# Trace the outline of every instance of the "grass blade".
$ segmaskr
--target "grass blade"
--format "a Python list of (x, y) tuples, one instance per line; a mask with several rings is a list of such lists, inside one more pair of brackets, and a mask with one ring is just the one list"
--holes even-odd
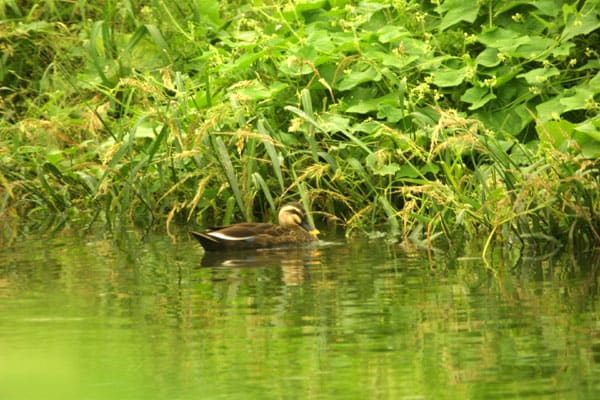
[(211, 137), (211, 142), (218, 155), (218, 159), (222, 167), (228, 182), (233, 193), (236, 201), (245, 219), (248, 220), (248, 216), (244, 204), (239, 185), (231, 159), (228, 150), (223, 141), (220, 137), (215, 137)]
[(257, 124), (257, 128), (260, 134), (264, 135), (266, 138), (262, 140), (262, 142), (272, 163), (273, 169), (282, 191), (284, 190), (284, 183), (279, 156), (273, 144), (273, 140), (272, 129), (264, 119), (260, 119)]

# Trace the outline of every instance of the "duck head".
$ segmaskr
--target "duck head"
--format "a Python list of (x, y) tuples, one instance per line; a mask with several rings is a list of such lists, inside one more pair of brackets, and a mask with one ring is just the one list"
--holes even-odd
[(282, 227), (289, 228), (297, 228), (299, 227), (305, 230), (311, 234), (315, 236), (319, 234), (319, 231), (309, 223), (307, 217), (306, 212), (302, 205), (296, 202), (292, 202), (285, 205), (281, 208), (278, 217), (279, 223)]

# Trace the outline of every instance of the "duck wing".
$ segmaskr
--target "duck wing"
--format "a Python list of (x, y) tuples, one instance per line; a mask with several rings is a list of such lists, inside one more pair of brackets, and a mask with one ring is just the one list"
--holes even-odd
[(211, 228), (205, 232), (197, 232), (191, 231), (190, 234), (196, 238), (207, 251), (217, 251), (227, 249), (239, 249), (265, 247), (265, 238), (279, 235), (282, 228), (280, 226), (267, 223), (241, 223), (222, 227)]
[(206, 231), (206, 234), (213, 237), (219, 237), (225, 240), (243, 240), (257, 235), (266, 234), (277, 230), (279, 226), (268, 223), (239, 223), (223, 227), (211, 228)]

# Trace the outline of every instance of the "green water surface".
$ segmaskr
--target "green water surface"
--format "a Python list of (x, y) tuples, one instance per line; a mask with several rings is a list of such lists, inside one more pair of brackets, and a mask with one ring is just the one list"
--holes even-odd
[(551, 258), (527, 256), (517, 252), (499, 252), (488, 266), (478, 258), (422, 251), (380, 241), (334, 241), (312, 248), (248, 253), (223, 257), (204, 257), (199, 246), (185, 235), (176, 243), (163, 236), (142, 237), (132, 232), (126, 239), (61, 237), (32, 239), (0, 247), (0, 399), (490, 399), (600, 399), (600, 312), (598, 262), (566, 254)]

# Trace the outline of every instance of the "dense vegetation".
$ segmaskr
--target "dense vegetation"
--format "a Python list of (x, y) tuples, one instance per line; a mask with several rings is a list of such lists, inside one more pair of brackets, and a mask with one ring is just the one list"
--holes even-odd
[(0, 216), (5, 237), (27, 222), (28, 229), (53, 229), (94, 224), (149, 226), (179, 222), (206, 225), (269, 217), (282, 201), (298, 197), (315, 211), (316, 223), (337, 220), (350, 232), (373, 232), (382, 227), (400, 236), (426, 240), (475, 236), (589, 245), (600, 242), (600, 1), (388, 0), (205, 1), (150, 1), (147, 6), (127, 1), (59, 2), (47, 1), (0, 2), (0, 158)]

